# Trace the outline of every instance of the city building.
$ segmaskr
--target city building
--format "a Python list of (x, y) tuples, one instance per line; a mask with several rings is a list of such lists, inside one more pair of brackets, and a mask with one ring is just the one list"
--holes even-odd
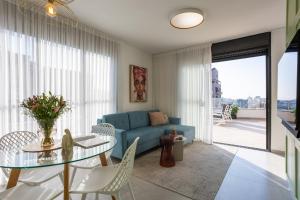
[(221, 83), (218, 79), (218, 70), (215, 68), (213, 68), (212, 71), (212, 97), (215, 98), (221, 98), (222, 93), (221, 88)]

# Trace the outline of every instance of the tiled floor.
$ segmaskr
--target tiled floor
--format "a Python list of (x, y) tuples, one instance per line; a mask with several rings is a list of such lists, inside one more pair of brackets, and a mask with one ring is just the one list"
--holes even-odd
[(213, 141), (223, 143), (237, 145), (241, 146), (252, 147), (262, 149), (266, 149), (266, 123), (264, 119), (235, 119), (231, 121), (227, 121), (224, 123), (214, 123), (213, 130)]
[(284, 200), (292, 200), (288, 186), (285, 173), (284, 164), (284, 158), (275, 154), (267, 152), (247, 149), (239, 149), (239, 150), (228, 171), (219, 190), (215, 199), (218, 200)]
[[(234, 147), (230, 146), (217, 144), (218, 147), (230, 152), (235, 152), (238, 148), (238, 151), (225, 177), (216, 197), (216, 200), (290, 200), (292, 199), (289, 192), (284, 169), (284, 158), (275, 154), (267, 152)], [(175, 192), (171, 191), (133, 176), (132, 182), (136, 200), (191, 200), (188, 198)], [(49, 182), (46, 186), (54, 188), (63, 188), (58, 178)], [(128, 188), (126, 187), (120, 192), (124, 200), (131, 200)], [(77, 182), (88, 172), (85, 170), (80, 170), (76, 177), (75, 182)], [(107, 200), (112, 199), (108, 196), (101, 195), (99, 199), (102, 200)], [(72, 195), (72, 200), (78, 200), (82, 197), (79, 195)], [(95, 195), (92, 194), (87, 196), (87, 200), (95, 199)], [(57, 199), (63, 199), (61, 197)]]
[[(136, 200), (191, 200), (191, 199), (177, 193), (168, 190), (156, 185), (143, 180), (133, 176), (132, 181), (132, 185)], [(126, 186), (122, 189), (121, 194), (121, 196), (123, 200), (130, 200), (132, 199), (129, 192), (128, 188)], [(48, 185), (48, 187), (57, 187), (57, 185), (62, 185), (56, 181), (55, 179), (55, 181), (51, 181)], [(111, 197), (106, 195), (99, 195), (99, 200), (111, 200)], [(75, 180), (75, 182), (79, 180), (80, 180), (80, 178), (84, 176), (86, 171), (82, 170), (77, 175), (77, 180)], [(88, 195), (87, 196), (87, 200), (95, 200), (95, 194), (90, 194)], [(81, 195), (72, 195), (72, 200), (79, 200), (81, 199)], [(59, 200), (63, 200), (62, 195), (57, 199)]]

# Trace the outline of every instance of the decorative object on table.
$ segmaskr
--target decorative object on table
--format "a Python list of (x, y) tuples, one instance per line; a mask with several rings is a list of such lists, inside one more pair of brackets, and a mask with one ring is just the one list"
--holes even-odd
[(74, 143), (71, 133), (69, 129), (65, 129), (65, 133), (63, 137), (62, 138), (62, 144), (61, 142), (62, 150), (62, 156), (64, 160), (71, 160), (73, 156), (73, 149)]
[(72, 160), (73, 156), (73, 149), (69, 149), (71, 150), (65, 151), (63, 149), (62, 153), (62, 157), (64, 161), (67, 161)]
[(164, 135), (160, 137), (161, 153), (160, 161), (160, 165), (163, 167), (171, 167), (175, 166), (175, 160), (173, 155), (173, 151), (174, 137), (170, 134), (168, 135)]
[(62, 144), (61, 142), (62, 150), (62, 151), (67, 153), (68, 152), (72, 151), (73, 149), (74, 143), (71, 133), (69, 129), (65, 129), (65, 133), (62, 138)]
[(147, 68), (145, 68), (133, 65), (130, 65), (130, 101), (133, 102), (145, 102), (147, 101), (148, 79)]
[(151, 126), (155, 126), (167, 124), (169, 123), (169, 120), (167, 115), (161, 112), (149, 112), (149, 115)]
[(64, 99), (62, 96), (55, 96), (50, 92), (47, 94), (44, 93), (41, 95), (34, 96), (24, 100), (21, 105), (21, 107), (25, 109), (25, 114), (30, 116), (36, 120), (39, 126), (44, 137), (42, 140), (41, 145), (42, 147), (46, 148), (54, 145), (54, 141), (52, 137), (53, 129), (55, 123), (58, 118), (64, 113), (70, 110), (70, 106), (68, 104)]
[(171, 138), (172, 136), (174, 140), (175, 139), (177, 135), (176, 129), (174, 127), (171, 131), (170, 136), (171, 134)]

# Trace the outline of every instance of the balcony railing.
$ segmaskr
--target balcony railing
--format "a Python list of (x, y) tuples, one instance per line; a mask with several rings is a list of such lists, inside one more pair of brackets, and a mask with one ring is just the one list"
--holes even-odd
[[(266, 110), (263, 106), (263, 108), (245, 108), (239, 107), (239, 110), (237, 114), (237, 118), (241, 118), (258, 119), (266, 119)], [(224, 102), (224, 100), (220, 98), (213, 98), (213, 111), (214, 113), (218, 113), (222, 112), (223, 106), (223, 105), (232, 104), (234, 103), (232, 102)]]

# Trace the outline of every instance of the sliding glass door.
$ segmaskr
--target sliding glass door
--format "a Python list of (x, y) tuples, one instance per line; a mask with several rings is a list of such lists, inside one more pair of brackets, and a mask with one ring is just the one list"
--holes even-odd
[(212, 78), (213, 100), (213, 115), (214, 119), (213, 134), (213, 142), (260, 149), (266, 149), (267, 140), (266, 127), (267, 112), (266, 111), (267, 101), (266, 72), (267, 56), (256, 56), (246, 58), (215, 62), (212, 65)]

